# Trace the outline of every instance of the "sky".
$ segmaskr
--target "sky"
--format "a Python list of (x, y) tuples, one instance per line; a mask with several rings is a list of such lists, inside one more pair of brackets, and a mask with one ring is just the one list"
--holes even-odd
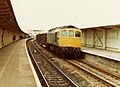
[(67, 25), (73, 25), (79, 28), (83, 28), (94, 27), (110, 25), (120, 24), (120, 0), (11, 0), (11, 1), (15, 16), (17, 20), (18, 24), (23, 31), (27, 32), (30, 30), (36, 29), (43, 30), (48, 30), (52, 28)]

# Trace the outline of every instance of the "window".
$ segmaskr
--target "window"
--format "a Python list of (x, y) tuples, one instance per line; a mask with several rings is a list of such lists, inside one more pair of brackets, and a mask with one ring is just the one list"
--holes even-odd
[(58, 38), (60, 35), (60, 33), (58, 31), (57, 34)]
[(74, 31), (73, 30), (69, 30), (69, 37), (74, 37)]
[(57, 32), (55, 32), (55, 42), (57, 42)]
[(80, 32), (78, 31), (75, 32), (75, 37), (80, 37)]
[(65, 30), (61, 31), (61, 37), (67, 37), (67, 32), (68, 31)]

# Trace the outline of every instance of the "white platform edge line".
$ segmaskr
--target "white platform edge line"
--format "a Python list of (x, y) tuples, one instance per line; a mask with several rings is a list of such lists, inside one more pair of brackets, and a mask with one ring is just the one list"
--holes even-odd
[(98, 53), (93, 53), (85, 50), (81, 50), (84, 52), (95, 55), (103, 57), (117, 61), (120, 61), (119, 59), (114, 58), (110, 56), (103, 55)]
[(31, 68), (35, 79), (36, 83), (38, 87), (42, 87), (39, 80), (36, 72), (34, 68), (29, 55), (27, 49), (26, 45), (25, 43), (25, 48), (27, 55), (30, 65)]

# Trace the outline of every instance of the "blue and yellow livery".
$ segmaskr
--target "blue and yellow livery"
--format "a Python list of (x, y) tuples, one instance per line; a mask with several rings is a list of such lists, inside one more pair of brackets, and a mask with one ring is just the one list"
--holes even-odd
[[(47, 34), (46, 33), (47, 37), (46, 35), (46, 40), (43, 41), (46, 41), (47, 45), (46, 43), (46, 47), (52, 51), (57, 52), (57, 54), (61, 54), (59, 55), (63, 54), (72, 55), (70, 54), (77, 55), (80, 53), (81, 45), (82, 33), (80, 29), (70, 25), (70, 26), (57, 27), (49, 30)], [(40, 37), (39, 39), (37, 39), (39, 42)]]

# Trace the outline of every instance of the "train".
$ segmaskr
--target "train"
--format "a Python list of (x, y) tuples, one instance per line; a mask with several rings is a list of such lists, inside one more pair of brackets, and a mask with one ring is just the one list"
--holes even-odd
[(81, 51), (81, 47), (82, 31), (80, 29), (74, 26), (70, 25), (66, 26), (65, 26), (53, 28), (51, 29), (46, 33), (37, 34), (36, 37), (36, 41), (41, 45), (44, 47), (46, 47), (46, 48), (60, 56), (68, 58), (69, 56), (69, 58), (73, 56), (76, 58), (76, 57), (80, 56)]

